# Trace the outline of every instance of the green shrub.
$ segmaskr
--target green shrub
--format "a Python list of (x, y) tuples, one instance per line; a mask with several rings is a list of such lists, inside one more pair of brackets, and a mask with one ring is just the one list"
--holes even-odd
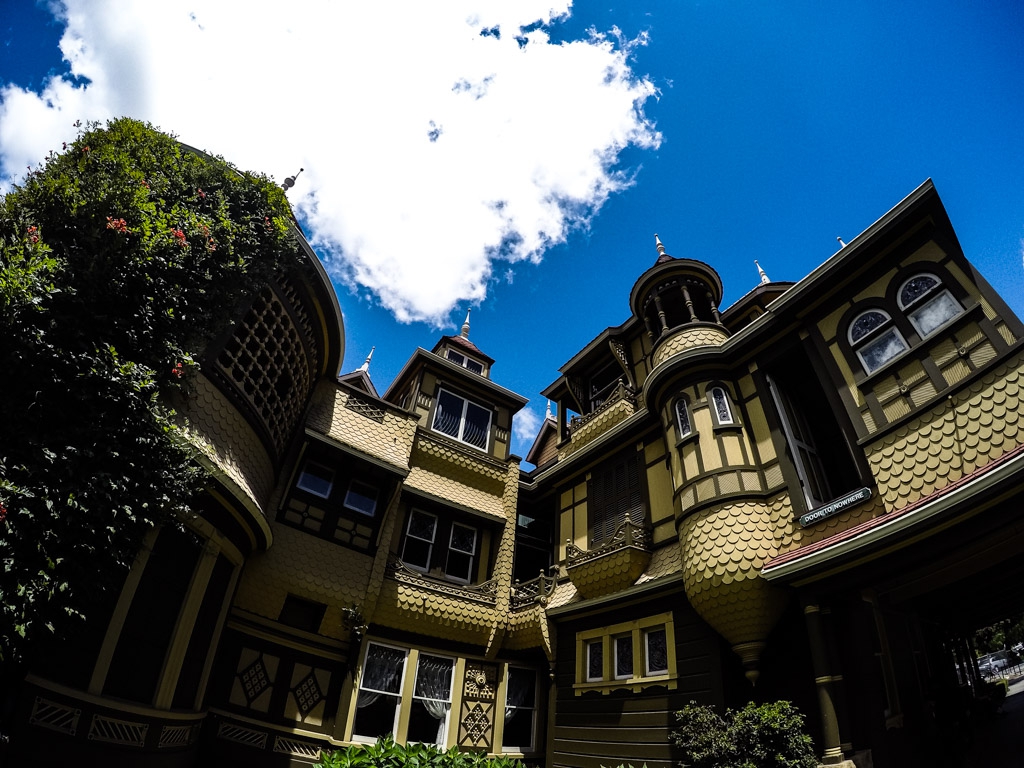
[(355, 745), (328, 753), (324, 752), (314, 768), (522, 768), (520, 761), (505, 757), (489, 758), (482, 753), (459, 751), (455, 746), (446, 751), (435, 746), (417, 743), (406, 745), (397, 744), (390, 735), (379, 739), (376, 743), (367, 745)]
[(818, 764), (810, 736), (804, 732), (804, 716), (788, 701), (759, 704), (749, 703), (741, 710), (727, 710), (723, 719), (712, 708), (692, 702), (676, 715), (678, 727), (671, 735), (672, 741), (683, 751), (683, 768), (815, 768)]

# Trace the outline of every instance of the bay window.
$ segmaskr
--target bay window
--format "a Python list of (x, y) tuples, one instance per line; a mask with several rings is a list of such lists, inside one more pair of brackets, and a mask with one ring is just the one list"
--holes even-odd
[(660, 685), (670, 689), (676, 688), (676, 662), (673, 617), (671, 611), (636, 620), (577, 633), (577, 670), (574, 688), (577, 696), (588, 690), (597, 690), (604, 693), (623, 688), (637, 692), (648, 686)]

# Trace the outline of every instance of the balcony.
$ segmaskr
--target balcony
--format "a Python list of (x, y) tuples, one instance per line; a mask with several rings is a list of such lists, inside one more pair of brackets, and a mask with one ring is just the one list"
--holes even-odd
[(608, 541), (591, 550), (583, 550), (568, 541), (566, 551), (566, 570), (579, 595), (584, 598), (591, 598), (613, 593), (633, 585), (649, 564), (651, 556), (651, 534), (647, 528), (635, 525), (627, 516), (623, 523)]
[(636, 393), (628, 386), (620, 381), (602, 404), (589, 414), (573, 417), (569, 425), (570, 441), (561, 448), (559, 458), (565, 458), (634, 414), (636, 410)]

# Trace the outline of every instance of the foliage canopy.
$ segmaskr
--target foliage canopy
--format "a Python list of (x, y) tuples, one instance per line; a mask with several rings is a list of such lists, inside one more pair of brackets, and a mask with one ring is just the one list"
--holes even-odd
[(23, 664), (38, 641), (69, 632), (115, 592), (148, 530), (161, 524), (184, 525), (191, 500), (205, 481), (169, 404), (185, 396), (208, 342), (226, 329), (267, 277), (295, 262), (297, 249), (291, 215), (282, 190), (266, 177), (242, 173), (224, 161), (195, 152), (148, 125), (122, 118), (104, 126), (90, 125), (5, 196), (0, 207), (0, 365), (5, 372), (0, 385), (0, 661)]
[(485, 754), (477, 752), (463, 752), (454, 747), (444, 750), (433, 745), (418, 743), (404, 745), (396, 743), (391, 736), (387, 736), (370, 745), (355, 745), (328, 753), (322, 753), (321, 759), (313, 768), (522, 768), (522, 762), (508, 757), (488, 758)]

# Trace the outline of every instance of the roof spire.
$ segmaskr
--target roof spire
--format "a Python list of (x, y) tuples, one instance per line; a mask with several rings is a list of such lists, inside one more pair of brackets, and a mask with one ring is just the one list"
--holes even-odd
[(837, 236), (837, 240), (841, 248), (845, 248), (846, 244), (840, 236)]
[(467, 314), (464, 322), (461, 329), (461, 337), (468, 339), (470, 330), (470, 321), (469, 323), (471, 309), (467, 309)]
[(656, 264), (672, 260), (673, 257), (667, 253), (657, 233), (655, 233), (655, 238), (658, 255), (656, 262)]
[(551, 411), (551, 402), (548, 398), (546, 409), (546, 417), (545, 415), (546, 420), (553, 419)]
[(304, 168), (300, 168), (298, 172), (292, 176), (286, 178), (282, 185), (282, 189), (286, 192), (295, 185), (297, 177), (304, 171)]
[(760, 284), (767, 284), (771, 282), (769, 278), (765, 272), (760, 266), (757, 260), (755, 258), (754, 262), (757, 268), (760, 278)]
[(360, 367), (359, 370), (364, 372), (368, 372), (369, 367), (375, 347), (373, 346), (364, 362)]

